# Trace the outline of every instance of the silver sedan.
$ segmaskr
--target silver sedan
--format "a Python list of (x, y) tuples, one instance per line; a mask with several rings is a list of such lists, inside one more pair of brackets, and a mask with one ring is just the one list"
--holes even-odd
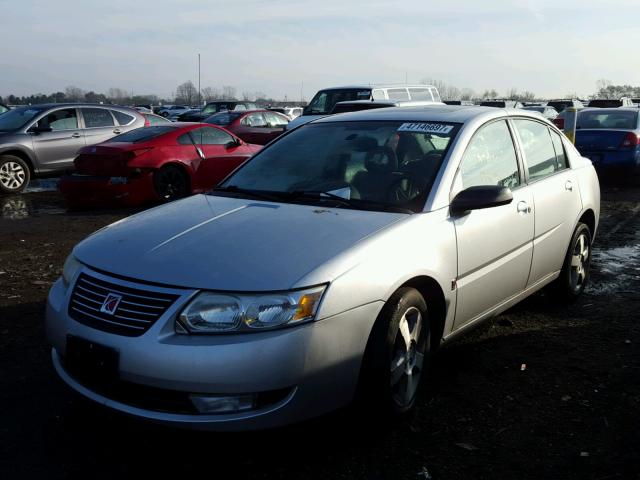
[(545, 286), (560, 299), (571, 300), (580, 295), (588, 281), (591, 247), (599, 223), (600, 195), (595, 169), (551, 123), (528, 111), (465, 106), (432, 106), (382, 109), (327, 117), (289, 132), (262, 150), (210, 192), (141, 213), (105, 228), (77, 245), (65, 264), (63, 275), (53, 286), (48, 297), (47, 328), (55, 370), (71, 388), (105, 406), (157, 422), (217, 430), (235, 430), (273, 427), (316, 416), (356, 401), (365, 410), (391, 415), (408, 412), (415, 404), (433, 351), (474, 325), (496, 315)]

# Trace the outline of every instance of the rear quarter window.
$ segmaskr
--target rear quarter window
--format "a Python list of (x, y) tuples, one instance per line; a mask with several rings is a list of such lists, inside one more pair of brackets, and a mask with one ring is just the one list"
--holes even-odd
[(135, 119), (135, 117), (131, 115), (119, 111), (113, 110), (111, 112), (115, 117), (119, 124), (119, 125), (123, 126), (131, 124)]

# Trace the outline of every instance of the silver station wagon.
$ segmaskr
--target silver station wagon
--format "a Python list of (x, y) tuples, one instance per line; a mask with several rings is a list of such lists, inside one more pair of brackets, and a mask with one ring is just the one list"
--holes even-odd
[(598, 226), (600, 203), (599, 185), (594, 168), (550, 122), (523, 110), (457, 106), (432, 106), (347, 113), (315, 121), (287, 133), (257, 154), (212, 191), (140, 213), (102, 229), (77, 245), (65, 263), (63, 275), (53, 286), (48, 297), (47, 328), (55, 369), (63, 380), (81, 394), (105, 406), (156, 422), (215, 430), (238, 430), (270, 427), (300, 421), (353, 403), (391, 416), (411, 410), (434, 349), (475, 324), (501, 312), (545, 286), (565, 301), (578, 297), (588, 280), (592, 242)]

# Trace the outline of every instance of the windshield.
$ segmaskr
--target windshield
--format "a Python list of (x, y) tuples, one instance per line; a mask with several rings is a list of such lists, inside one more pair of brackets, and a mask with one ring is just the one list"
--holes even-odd
[(204, 123), (214, 124), (215, 125), (226, 126), (230, 124), (235, 120), (243, 114), (241, 113), (221, 112), (216, 114), (215, 114), (205, 120)]
[(151, 126), (138, 128), (116, 136), (106, 141), (108, 143), (138, 143), (147, 141), (173, 131), (177, 128), (172, 125), (164, 125), (162, 126)]
[(319, 91), (314, 97), (304, 111), (303, 115), (326, 115), (331, 113), (336, 103), (345, 101), (362, 100), (369, 100), (371, 97), (371, 89), (364, 88), (366, 89), (347, 89), (325, 90)]
[[(308, 124), (290, 133), (256, 155), (222, 184), (222, 187), (267, 192), (287, 201), (287, 195), (299, 192), (328, 192), (356, 202), (376, 204), (383, 210), (387, 207), (400, 207), (416, 212), (421, 211), (432, 184), (448, 148), (459, 128), (458, 124), (446, 124), (435, 122), (341, 122)], [(297, 196), (291, 195), (297, 203), (303, 202)]]
[(638, 128), (638, 112), (621, 110), (617, 109), (613, 111), (583, 111), (579, 113), (577, 121), (576, 129), (622, 129), (629, 130)]
[(31, 107), (20, 107), (5, 113), (0, 116), (0, 131), (10, 131), (18, 129), (24, 126), (31, 121), (46, 109), (45, 108)]

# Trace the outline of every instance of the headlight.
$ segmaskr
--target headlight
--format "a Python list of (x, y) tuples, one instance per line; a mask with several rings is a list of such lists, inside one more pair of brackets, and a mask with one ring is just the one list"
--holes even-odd
[(259, 330), (271, 329), (282, 326), (302, 323), (314, 319), (325, 287), (323, 286), (297, 291), (251, 295), (240, 294), (236, 295), (208, 292), (203, 292), (196, 296), (182, 312), (177, 320), (176, 332), (184, 332), (185, 328), (189, 333), (212, 333)]
[(64, 288), (67, 289), (69, 288), (71, 282), (75, 276), (77, 272), (81, 269), (83, 265), (71, 254), (67, 258), (64, 264), (63, 269), (62, 276)]

